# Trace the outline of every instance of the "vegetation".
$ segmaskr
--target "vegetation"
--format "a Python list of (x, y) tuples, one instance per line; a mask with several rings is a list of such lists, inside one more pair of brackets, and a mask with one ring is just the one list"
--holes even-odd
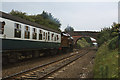
[(65, 29), (64, 31), (67, 32), (73, 32), (74, 30), (74, 28), (68, 25)]
[(117, 36), (115, 37), (114, 37), (108, 45), (108, 48), (111, 50), (116, 50), (114, 49), (118, 48), (118, 36)]
[(51, 28), (58, 31), (62, 31), (60, 29), (61, 24), (59, 20), (58, 19), (53, 17), (52, 14), (44, 11), (43, 10), (42, 14), (32, 15), (27, 15), (27, 13), (18, 11), (17, 10), (13, 10), (9, 13), (12, 15), (20, 17), (29, 21), (34, 22), (41, 25)]
[(91, 45), (85, 38), (82, 38), (78, 40), (77, 43), (77, 48), (81, 48), (88, 47)]
[(112, 23), (114, 24), (110, 27), (112, 28), (104, 28), (98, 36), (97, 42), (98, 42), (99, 47), (96, 55), (94, 69), (94, 78), (118, 78), (118, 43), (119, 45), (118, 40), (118, 29), (120, 25), (120, 24)]
[[(103, 43), (108, 41), (109, 40), (110, 40), (115, 37), (118, 36), (119, 28), (120, 24), (116, 24), (115, 21), (112, 26), (110, 27), (112, 28), (108, 27), (110, 28), (103, 28), (99, 34), (98, 35), (97, 40), (98, 46), (101, 46)], [(117, 42), (116, 41), (116, 43), (117, 43)]]
[(110, 42), (105, 43), (102, 45), (101, 46), (98, 50), (97, 53), (95, 60), (94, 71), (94, 78), (118, 78), (118, 49), (112, 50), (111, 51), (108, 47), (108, 44), (112, 41), (108, 41)]
[(89, 38), (91, 37), (85, 37), (86, 41), (91, 45), (89, 46), (93, 46), (93, 43), (91, 39)]

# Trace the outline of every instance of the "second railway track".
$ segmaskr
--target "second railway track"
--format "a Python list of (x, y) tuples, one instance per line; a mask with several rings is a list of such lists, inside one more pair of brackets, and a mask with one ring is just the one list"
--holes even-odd
[(5, 77), (1, 80), (17, 80), (15, 79), (20, 80), (36, 80), (40, 79), (45, 78), (56, 71), (71, 63), (76, 60), (88, 53), (90, 51), (86, 51), (82, 54), (79, 54), (79, 53), (71, 55), (67, 57), (54, 61), (50, 62), (46, 64), (45, 64), (32, 68), (25, 71), (23, 71), (19, 73), (14, 74), (10, 76)]

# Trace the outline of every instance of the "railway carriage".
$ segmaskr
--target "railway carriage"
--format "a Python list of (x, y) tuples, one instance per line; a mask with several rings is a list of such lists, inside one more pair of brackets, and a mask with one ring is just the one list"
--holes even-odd
[[(0, 12), (3, 15), (0, 15), (0, 25), (1, 23), (0, 30), (0, 38), (2, 41), (2, 48), (3, 62), (4, 60), (7, 61), (15, 61), (15, 58), (21, 57), (18, 55), (29, 55), (31, 53), (32, 56), (39, 56), (40, 54), (41, 53), (45, 51), (50, 53), (50, 51), (55, 52), (55, 50), (58, 50), (60, 46), (61, 40), (61, 36), (60, 32), (54, 30), (43, 26), (29, 21), (23, 19), (15, 16), (13, 16), (9, 14), (3, 13), (5, 12)], [(38, 51), (37, 53), (33, 52), (37, 50)]]

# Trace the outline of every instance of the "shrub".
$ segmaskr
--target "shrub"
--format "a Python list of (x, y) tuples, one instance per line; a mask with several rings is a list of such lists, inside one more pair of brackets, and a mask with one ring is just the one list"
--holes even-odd
[(113, 50), (119, 47), (117, 46), (119, 45), (118, 42), (118, 36), (116, 36), (116, 37), (112, 39), (108, 45), (109, 49)]

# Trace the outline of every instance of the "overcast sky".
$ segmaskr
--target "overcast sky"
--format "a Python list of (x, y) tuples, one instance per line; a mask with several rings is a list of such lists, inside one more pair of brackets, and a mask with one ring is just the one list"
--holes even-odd
[(53, 14), (52, 15), (55, 17), (59, 19), (62, 25), (61, 26), (61, 30), (64, 30), (68, 24), (73, 27), (76, 31), (81, 30), (88, 31), (97, 31), (101, 30), (101, 28), (105, 27), (109, 27), (113, 22), (117, 22), (118, 20), (118, 3), (116, 2), (3, 2), (2, 5), (2, 11), (7, 13), (11, 11), (12, 9), (17, 10), (28, 13), (29, 14), (41, 14), (43, 10)]

